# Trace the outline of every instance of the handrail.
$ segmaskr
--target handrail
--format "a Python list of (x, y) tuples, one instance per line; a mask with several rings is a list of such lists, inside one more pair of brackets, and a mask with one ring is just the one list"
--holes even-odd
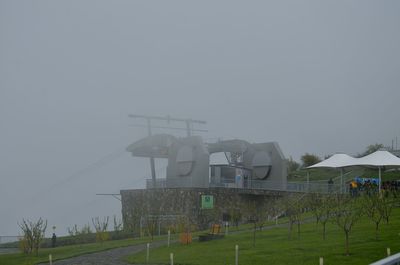
[[(234, 188), (243, 189), (261, 190), (284, 191), (293, 192), (310, 193), (340, 193), (342, 192), (347, 193), (347, 187), (343, 190), (341, 184), (333, 184), (317, 182), (289, 182), (285, 183), (281, 181), (257, 180), (249, 180), (242, 183), (236, 183), (231, 180), (233, 179), (226, 179), (222, 178), (217, 182), (213, 182), (209, 183), (210, 187)], [(167, 179), (163, 178), (164, 179), (156, 179), (156, 188), (167, 188)], [(168, 185), (172, 185), (172, 187), (175, 182), (178, 186), (180, 179), (178, 178), (170, 178), (168, 181)], [(147, 179), (146, 182), (146, 188), (153, 188), (153, 183), (151, 179)]]

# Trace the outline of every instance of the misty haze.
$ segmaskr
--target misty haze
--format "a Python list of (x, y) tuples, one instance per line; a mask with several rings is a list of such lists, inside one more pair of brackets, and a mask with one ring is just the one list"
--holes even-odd
[[(68, 229), (94, 225), (94, 218), (110, 217), (109, 231), (113, 229), (112, 218), (126, 222), (123, 210), (137, 207), (136, 191), (148, 191), (155, 187), (208, 189), (217, 208), (219, 195), (213, 189), (249, 189), (262, 180), (270, 181), (272, 186), (261, 185), (262, 190), (286, 190), (290, 182), (306, 181), (306, 170), (288, 177), (287, 166), (288, 160), (302, 165), (304, 153), (310, 154), (322, 160), (338, 152), (360, 158), (372, 144), (380, 150), (396, 151), (400, 149), (399, 101), (400, 97), (400, 1), (253, 1), (23, 1), (1, 0), (0, 9), (0, 238), (22, 236), (21, 221), (41, 219), (47, 220), (46, 239), (54, 233), (60, 238), (69, 234)], [(339, 192), (347, 192), (351, 179), (337, 179), (333, 185), (340, 185)], [(329, 178), (340, 176), (340, 170), (333, 174), (329, 173), (317, 180), (327, 186)], [(361, 172), (369, 172), (377, 178), (378, 166)], [(222, 211), (219, 221), (225, 220), (230, 213)], [(392, 173), (393, 181), (400, 180), (400, 173)], [(182, 215), (172, 210), (162, 215)], [(400, 252), (398, 242), (391, 251)], [(368, 175), (355, 175), (351, 177), (372, 178)], [(308, 192), (303, 184), (297, 191)], [(208, 232), (214, 221), (204, 226)], [(131, 234), (139, 235), (133, 226)]]

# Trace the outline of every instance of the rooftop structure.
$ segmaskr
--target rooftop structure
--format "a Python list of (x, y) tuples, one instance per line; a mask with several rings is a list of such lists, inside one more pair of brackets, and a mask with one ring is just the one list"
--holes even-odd
[[(233, 140), (219, 141), (215, 143), (204, 143), (201, 137), (197, 136), (191, 136), (180, 138), (167, 134), (155, 134), (142, 139), (134, 143), (127, 147), (127, 151), (137, 157), (162, 158), (168, 160), (168, 164), (165, 179), (154, 179), (148, 182), (147, 188), (205, 188), (214, 187), (237, 188), (259, 188), (268, 183), (269, 187), (275, 187), (276, 189), (285, 190), (287, 186), (287, 169), (286, 160), (277, 142), (259, 143), (250, 143), (244, 140), (233, 139)], [(228, 164), (210, 165), (210, 155), (215, 153), (224, 153), (228, 162)]]

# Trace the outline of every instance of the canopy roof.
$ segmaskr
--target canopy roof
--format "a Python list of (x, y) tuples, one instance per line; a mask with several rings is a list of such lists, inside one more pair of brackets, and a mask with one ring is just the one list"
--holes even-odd
[(149, 136), (138, 141), (130, 145), (126, 149), (127, 151), (132, 153), (133, 156), (144, 157), (164, 158), (168, 158), (169, 147), (178, 140), (174, 136), (166, 134), (157, 134), (155, 135)]
[(400, 167), (400, 159), (389, 152), (387, 151), (377, 151), (373, 153), (358, 159), (357, 160), (357, 165), (372, 166), (376, 167), (391, 166)]
[(340, 168), (352, 166), (369, 166), (378, 167), (389, 166), (400, 167), (400, 159), (387, 151), (378, 151), (360, 158), (355, 158), (345, 154), (336, 154), (325, 160), (309, 167), (307, 167), (308, 169), (315, 168)]
[(307, 167), (308, 169), (315, 168), (339, 168), (343, 167), (352, 166), (356, 160), (357, 159), (346, 154), (344, 154), (338, 153), (340, 154), (335, 154), (330, 157), (327, 159), (311, 166)]

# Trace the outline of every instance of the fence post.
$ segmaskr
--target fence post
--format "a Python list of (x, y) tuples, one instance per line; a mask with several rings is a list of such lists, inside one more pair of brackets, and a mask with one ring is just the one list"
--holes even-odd
[(235, 247), (235, 265), (238, 265), (239, 253), (239, 247), (237, 244)]
[(170, 245), (170, 241), (171, 233), (169, 229), (168, 231), (168, 243), (167, 244), (169, 248)]
[(170, 253), (170, 265), (174, 265), (174, 260), (173, 253)]
[(149, 257), (150, 245), (148, 242), (147, 244), (146, 259), (146, 263), (149, 263)]
[(324, 263), (323, 257), (320, 257), (319, 260), (319, 265), (323, 265)]
[(390, 256), (391, 254), (391, 249), (389, 248), (387, 248), (387, 256)]
[(49, 254), (49, 264), (52, 265), (52, 256), (53, 255)]

